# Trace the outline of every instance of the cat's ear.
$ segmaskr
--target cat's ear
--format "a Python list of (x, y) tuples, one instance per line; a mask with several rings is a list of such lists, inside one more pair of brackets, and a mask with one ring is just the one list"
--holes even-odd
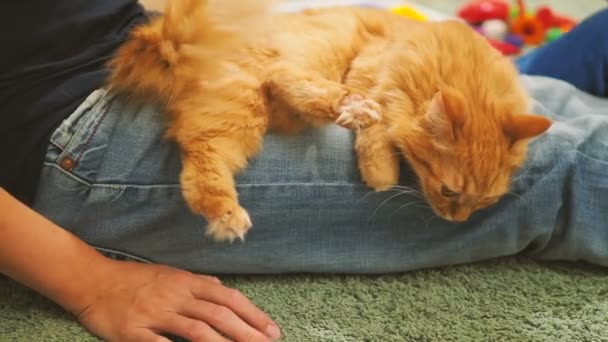
[(543, 133), (551, 126), (552, 122), (545, 117), (538, 115), (528, 114), (511, 115), (503, 124), (503, 130), (507, 137), (514, 142), (519, 140), (532, 138)]
[(427, 126), (433, 135), (439, 137), (447, 137), (453, 141), (455, 138), (455, 131), (462, 123), (463, 119), (460, 114), (458, 107), (454, 100), (442, 92), (437, 92), (435, 94), (430, 102), (426, 115)]

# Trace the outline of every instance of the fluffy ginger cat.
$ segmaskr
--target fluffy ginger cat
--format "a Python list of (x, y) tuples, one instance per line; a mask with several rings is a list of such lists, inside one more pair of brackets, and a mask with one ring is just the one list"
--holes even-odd
[(526, 158), (528, 141), (548, 129), (552, 122), (540, 116), (528, 114), (528, 97), (518, 82), (515, 67), (467, 26), (458, 22), (424, 23), (412, 21), (381, 10), (358, 8), (340, 8), (309, 10), (298, 13), (274, 13), (265, 1), (206, 0), (172, 0), (164, 15), (136, 28), (110, 64), (112, 71), (110, 86), (135, 98), (154, 99), (163, 105), (169, 116), (168, 136), (176, 140), (182, 151), (183, 166), (181, 184), (184, 197), (193, 211), (204, 216), (208, 220), (207, 234), (218, 240), (242, 239), (252, 224), (246, 211), (239, 204), (233, 177), (261, 147), (264, 133), (269, 129), (293, 134), (306, 127), (334, 122), (357, 131), (356, 147), (361, 174), (368, 185), (379, 190), (398, 184), (400, 155), (404, 156), (418, 177), (425, 197), (437, 215), (452, 221), (464, 221), (475, 211), (495, 203), (509, 188), (512, 175)]

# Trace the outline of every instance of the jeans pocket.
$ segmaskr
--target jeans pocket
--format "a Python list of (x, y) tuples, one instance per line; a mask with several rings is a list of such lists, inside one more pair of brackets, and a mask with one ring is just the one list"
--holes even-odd
[[(73, 176), (77, 173), (84, 174), (86, 177), (86, 172), (78, 172), (82, 169), (83, 161), (91, 149), (91, 144), (94, 140), (95, 136), (102, 132), (106, 117), (113, 97), (109, 96), (107, 91), (102, 88), (91, 93), (83, 103), (67, 118), (61, 123), (51, 135), (50, 142), (45, 159), (45, 165), (54, 165)], [(88, 183), (93, 179), (87, 179), (80, 174), (77, 177)], [(94, 165), (87, 165), (84, 169), (90, 169)], [(97, 148), (95, 152), (100, 153), (100, 149)], [(87, 158), (90, 160), (96, 160), (93, 158)]]

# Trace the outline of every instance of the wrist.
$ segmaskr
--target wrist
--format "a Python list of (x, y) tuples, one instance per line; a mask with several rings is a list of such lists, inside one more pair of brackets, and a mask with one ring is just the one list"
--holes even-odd
[(86, 259), (79, 263), (80, 265), (74, 269), (74, 276), (67, 277), (66, 284), (56, 288), (56, 290), (48, 294), (48, 297), (64, 308), (67, 311), (78, 317), (86, 308), (99, 299), (105, 291), (113, 271), (116, 267), (118, 262), (107, 258), (95, 251)]
[(3, 190), (0, 189), (0, 252), (0, 272), (37, 291), (61, 305), (69, 311), (76, 314), (92, 301), (102, 285), (107, 284), (106, 276), (116, 262), (107, 258), (69, 232), (63, 229), (21, 203)]

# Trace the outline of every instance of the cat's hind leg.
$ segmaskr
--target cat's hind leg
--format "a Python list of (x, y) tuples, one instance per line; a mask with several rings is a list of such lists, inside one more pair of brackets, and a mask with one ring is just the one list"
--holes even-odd
[(180, 145), (182, 153), (181, 187), (185, 200), (193, 211), (204, 216), (208, 220), (207, 235), (219, 241), (242, 239), (252, 225), (247, 211), (240, 206), (234, 180), (234, 174), (246, 166), (248, 158), (257, 153), (261, 148), (263, 136), (267, 128), (268, 117), (261, 91), (244, 88), (240, 81), (235, 84), (227, 84), (223, 90), (219, 89), (201, 94), (197, 94), (196, 99), (175, 105), (171, 112), (173, 118), (169, 133)]
[(272, 97), (280, 97), (285, 103), (298, 112), (313, 124), (334, 121), (338, 124), (350, 129), (359, 129), (367, 127), (381, 119), (381, 108), (375, 101), (367, 98), (362, 94), (338, 82), (327, 79), (313, 71), (307, 71), (287, 63), (278, 63), (270, 67), (266, 79), (266, 86)]

